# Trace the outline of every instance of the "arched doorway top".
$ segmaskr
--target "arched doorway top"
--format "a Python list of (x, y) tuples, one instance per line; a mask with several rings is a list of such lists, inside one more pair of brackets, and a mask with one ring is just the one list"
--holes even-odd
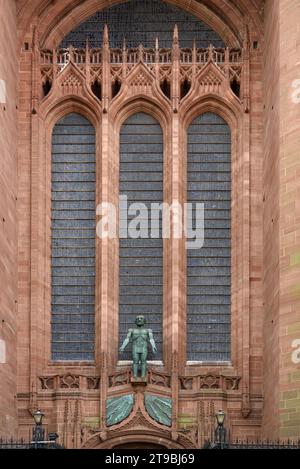
[(123, 449), (149, 449), (173, 449), (196, 449), (196, 447), (192, 441), (184, 435), (178, 434), (176, 438), (172, 438), (171, 432), (153, 431), (145, 429), (135, 431), (133, 427), (132, 429), (117, 431), (117, 430), (108, 435), (107, 439), (103, 440), (100, 433), (93, 436), (86, 441), (82, 448), (83, 449), (118, 449), (118, 447), (123, 446)]

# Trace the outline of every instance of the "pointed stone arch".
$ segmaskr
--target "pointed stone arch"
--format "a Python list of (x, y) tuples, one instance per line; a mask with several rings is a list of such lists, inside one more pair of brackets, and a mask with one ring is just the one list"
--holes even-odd
[[(30, 24), (36, 24), (40, 32), (40, 45), (43, 47), (57, 47), (65, 35), (80, 23), (101, 9), (124, 2), (124, 0), (87, 0), (83, 2), (80, 0), (63, 0), (55, 4), (50, 0), (23, 0), (18, 9), (19, 27), (20, 33), (20, 45), (30, 33)], [(241, 43), (243, 27), (245, 20), (249, 23), (256, 38), (261, 38), (263, 33), (263, 12), (262, 1), (258, 0), (241, 0), (241, 5), (237, 6), (233, 0), (228, 1), (228, 9), (224, 10), (224, 3), (220, 0), (212, 0), (209, 2), (199, 2), (196, 0), (165, 0), (166, 2), (179, 7), (188, 12), (194, 15), (214, 29), (224, 40), (230, 46), (237, 46)]]

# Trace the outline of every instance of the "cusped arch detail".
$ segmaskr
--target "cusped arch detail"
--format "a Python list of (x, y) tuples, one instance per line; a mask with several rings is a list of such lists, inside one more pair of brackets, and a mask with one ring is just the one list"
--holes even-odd
[(80, 105), (85, 106), (92, 111), (92, 114), (96, 116), (101, 112), (101, 104), (95, 97), (87, 85), (86, 80), (82, 72), (70, 62), (55, 81), (50, 92), (42, 101), (40, 105), (40, 111), (43, 116), (47, 115), (61, 103), (64, 103), (66, 107), (72, 102), (75, 106)]
[(232, 132), (236, 132), (240, 125), (241, 118), (243, 114), (240, 104), (234, 100), (229, 100), (220, 96), (212, 95), (206, 95), (205, 97), (194, 100), (187, 106), (183, 106), (181, 111), (183, 127), (186, 132), (193, 120), (198, 117), (198, 116), (207, 112), (211, 112), (220, 116), (230, 127)]
[(51, 105), (47, 102), (41, 104), (40, 109), (40, 114), (46, 123), (47, 128), (51, 129), (51, 132), (57, 122), (68, 114), (75, 113), (82, 115), (85, 118), (93, 125), (96, 131), (100, 123), (100, 115), (99, 111), (98, 106), (91, 102), (87, 99), (83, 97), (75, 96), (64, 96), (56, 98), (50, 101)]
[(171, 116), (171, 107), (163, 109), (160, 102), (154, 98), (146, 97), (143, 95), (137, 95), (133, 97), (126, 100), (122, 100), (122, 105), (120, 106), (116, 105), (115, 107), (113, 104), (110, 110), (111, 118), (114, 123), (115, 129), (119, 133), (122, 126), (128, 118), (137, 113), (143, 113), (148, 114), (158, 121), (162, 129), (164, 134), (166, 133)]

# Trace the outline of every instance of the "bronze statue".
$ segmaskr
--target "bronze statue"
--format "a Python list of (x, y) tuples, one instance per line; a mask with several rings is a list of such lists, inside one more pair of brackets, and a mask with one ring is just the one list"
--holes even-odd
[(141, 379), (145, 380), (146, 376), (147, 364), (148, 347), (148, 343), (150, 343), (153, 353), (155, 354), (157, 350), (152, 331), (151, 329), (147, 329), (143, 327), (145, 324), (145, 319), (143, 315), (138, 315), (135, 322), (137, 327), (133, 329), (129, 329), (127, 336), (120, 348), (120, 352), (123, 352), (129, 343), (132, 343), (133, 375), (134, 379), (138, 379), (138, 375), (139, 367), (141, 370)]

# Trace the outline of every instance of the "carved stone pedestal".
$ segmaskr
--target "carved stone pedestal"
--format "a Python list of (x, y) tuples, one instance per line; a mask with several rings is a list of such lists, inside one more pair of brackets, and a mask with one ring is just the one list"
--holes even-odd
[(136, 393), (144, 393), (145, 390), (147, 385), (147, 381), (146, 378), (135, 378), (131, 377), (130, 381)]
[(140, 378), (142, 377), (135, 378), (131, 377), (130, 382), (134, 385), (138, 385), (147, 386), (147, 379), (145, 378)]

